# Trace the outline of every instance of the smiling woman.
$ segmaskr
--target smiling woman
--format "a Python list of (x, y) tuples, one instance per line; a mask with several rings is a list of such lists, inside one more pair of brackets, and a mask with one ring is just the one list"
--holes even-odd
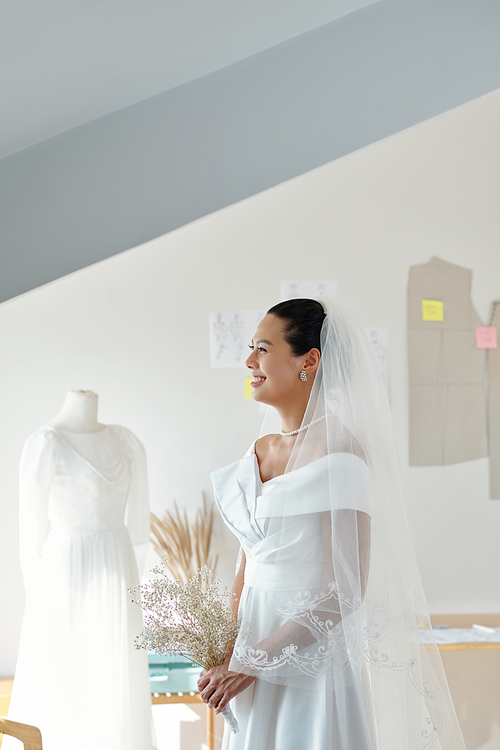
[(230, 700), (242, 732), (224, 736), (223, 750), (303, 750), (413, 750), (417, 747), (456, 750), (464, 747), (436, 645), (423, 645), (418, 629), (430, 623), (397, 478), (398, 468), (385, 390), (368, 343), (357, 322), (332, 299), (286, 301), (270, 309), (257, 328), (246, 364), (253, 374), (253, 398), (276, 409), (283, 425), (279, 434), (262, 434), (242, 460), (212, 473), (216, 501), (224, 521), (239, 540), (243, 552), (232, 590), (238, 603), (233, 612), (244, 620), (231, 656), (223, 666), (202, 673), (199, 683), (202, 699), (219, 713)]
[[(288, 403), (291, 399), (297, 402), (297, 408), (303, 413), (312, 387), (313, 377), (319, 363), (320, 351), (319, 331), (324, 317), (324, 312), (320, 304), (314, 301), (294, 301), (281, 303), (271, 308), (259, 325), (251, 345), (252, 352), (246, 362), (253, 375), (252, 387), (254, 400), (277, 406), (281, 403)], [(293, 315), (293, 327), (289, 324), (290, 318), (286, 315)], [(290, 415), (285, 418), (293, 422), (296, 416)], [(308, 373), (310, 377), (308, 386), (304, 387), (303, 383), (308, 383)]]
[[(321, 304), (313, 300), (294, 300), (273, 306), (259, 325), (251, 345), (252, 352), (245, 361), (253, 376), (252, 385), (254, 400), (274, 407), (280, 411), (283, 427), (282, 432), (292, 435), (305, 412), (320, 359), (320, 338), (319, 333), (325, 314)], [(277, 443), (264, 437), (259, 443), (258, 449), (261, 477), (273, 478), (275, 470), (283, 474), (289, 458), (292, 444), (281, 441)]]
[[(183, 228), (0, 306), (0, 344), (7, 367), (0, 368), (3, 425), (0, 520), (1, 598), (6, 610), (1, 623), (0, 670), (3, 675), (13, 675), (24, 604), (18, 545), (17, 472), (24, 438), (55, 413), (69, 387), (92, 388), (101, 394), (105, 421), (130, 425), (146, 444), (154, 510), (159, 516), (173, 498), (194, 514), (201, 488), (209, 494), (208, 473), (241, 457), (260, 432), (261, 405), (242, 399), (242, 368), (210, 369), (206, 324), (211, 309), (267, 309), (276, 302), (285, 270), (290, 278), (309, 279), (320, 273), (337, 280), (339, 290), (364, 325), (390, 326), (389, 377), (393, 420), (406, 494), (404, 501), (431, 612), (500, 612), (498, 590), (484, 571), (500, 568), (498, 529), (500, 504), (488, 501), (487, 460), (473, 461), (439, 470), (408, 468), (405, 293), (409, 265), (428, 262), (430, 246), (447, 247), (446, 260), (474, 269), (472, 297), (486, 326), (490, 300), (498, 297), (498, 177), (500, 173), (500, 95), (499, 91), (210, 215)], [(8, 258), (9, 239), (19, 239), (19, 262), (28, 274), (49, 266), (56, 253), (64, 261), (75, 247), (87, 256), (97, 248), (118, 246), (109, 240), (111, 229), (122, 228), (130, 235), (131, 223), (122, 220), (130, 205), (122, 191), (111, 191), (108, 177), (115, 175), (137, 204), (145, 226), (152, 225), (151, 207), (163, 216), (179, 216), (176, 190), (158, 190), (158, 180), (145, 185), (143, 155), (150, 154), (157, 178), (167, 174), (176, 189), (186, 188), (190, 206), (213, 211), (214, 174), (204, 158), (198, 165), (212, 186), (186, 178), (182, 139), (165, 139), (165, 129), (157, 128), (158, 139), (182, 153), (170, 172), (152, 157), (159, 152), (153, 142), (145, 151), (134, 127), (127, 151), (121, 141), (106, 145), (133, 162), (127, 181), (107, 158), (96, 170), (77, 169), (89, 156), (88, 149), (75, 147), (96, 130), (84, 128), (3, 163), (5, 254)], [(469, 748), (494, 742), (498, 715), (493, 680), (488, 684), (479, 661), (473, 690), (465, 676), (467, 665), (451, 652), (443, 656)], [(253, 159), (245, 136), (228, 138), (219, 132), (221, 151), (209, 151), (227, 175), (250, 161), (254, 178), (273, 149), (281, 166), (312, 164), (297, 150), (297, 129), (286, 130), (280, 117), (275, 123), (281, 141)], [(454, 70), (441, 45), (438, 53), (455, 79), (470, 87), (471, 77), (462, 75), (483, 36), (476, 25), (466, 29), (471, 49), (458, 44)], [(231, 583), (237, 549), (235, 535), (215, 523), (215, 540), (224, 582)], [(255, 496), (248, 508), (271, 503), (285, 478), (276, 478), (261, 487), (254, 455), (244, 460), (247, 482), (255, 482)], [(72, 195), (83, 212), (98, 210), (100, 221), (79, 222), (77, 234), (65, 216)], [(470, 17), (500, 11), (499, 4), (467, 4)], [(408, 20), (401, 6), (420, 14), (417, 3), (379, 3)], [(415, 103), (404, 87), (405, 109), (390, 109), (397, 123)], [(18, 280), (13, 254), (1, 284)], [(448, 19), (433, 3), (426, 8), (443, 27)], [(407, 532), (403, 529), (400, 545), (390, 544), (405, 561)], [(40, 265), (20, 254), (23, 245), (36, 252)], [(231, 89), (234, 110), (234, 80), (226, 69), (220, 73)], [(283, 158), (283, 137), (291, 139), (295, 150)], [(245, 163), (235, 158), (231, 142), (245, 150)], [(42, 160), (41, 169), (20, 171), (20, 165)], [(71, 181), (49, 181), (46, 176), (64, 174), (71, 172)], [(392, 98), (386, 77), (376, 82)], [(120, 122), (134, 114), (128, 110), (115, 114)], [(318, 155), (319, 142), (314, 138), (307, 147)], [(407, 28), (417, 39), (423, 24)], [(451, 46), (452, 35), (444, 33), (438, 39)], [(332, 143), (331, 121), (325, 117), (324, 125)], [(276, 176), (276, 161), (269, 160), (268, 172)], [(380, 119), (371, 118), (371, 125), (380, 134)], [(192, 140), (207, 126), (202, 118)], [(45, 200), (54, 199), (54, 220)], [(400, 692), (394, 687), (394, 705), (400, 705)], [(144, 126), (150, 136), (152, 121), (145, 117)], [(389, 521), (391, 487), (385, 501)], [(301, 70), (301, 81), (316, 80)], [(201, 154), (191, 150), (189, 165)], [(317, 46), (323, 64), (327, 50)], [(177, 110), (166, 107), (169, 122)], [(166, 201), (149, 200), (152, 191)], [(436, 25), (427, 27), (437, 41)], [(244, 344), (256, 334), (257, 321)], [(98, 125), (109, 134), (108, 120)], [(20, 14), (28, 6), (16, 0)], [(364, 49), (373, 64), (372, 47)], [(303, 113), (317, 123), (314, 111)], [(395, 69), (393, 56), (383, 57)], [(428, 88), (435, 100), (436, 86)], [(159, 101), (148, 106), (161, 110)]]

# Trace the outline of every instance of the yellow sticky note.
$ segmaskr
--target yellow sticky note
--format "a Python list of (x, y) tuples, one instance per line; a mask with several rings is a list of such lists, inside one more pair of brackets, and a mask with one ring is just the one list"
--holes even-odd
[(247, 399), (251, 399), (252, 395), (252, 390), (251, 386), (252, 378), (245, 378), (244, 383), (244, 398)]
[(422, 321), (444, 321), (444, 305), (443, 301), (431, 300), (422, 300)]

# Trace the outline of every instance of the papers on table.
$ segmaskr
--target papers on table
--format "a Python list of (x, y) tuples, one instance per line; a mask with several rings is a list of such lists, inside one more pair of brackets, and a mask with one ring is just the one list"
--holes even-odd
[(500, 628), (496, 628), (493, 633), (473, 628), (435, 628), (431, 629), (418, 631), (423, 643), (452, 644), (460, 643), (491, 642), (493, 643), (500, 642)]

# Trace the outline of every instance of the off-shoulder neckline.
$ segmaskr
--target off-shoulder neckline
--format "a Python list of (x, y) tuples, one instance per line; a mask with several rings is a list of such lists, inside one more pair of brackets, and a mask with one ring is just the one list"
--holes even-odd
[(330, 453), (323, 456), (290, 472), (286, 472), (275, 476), (266, 481), (262, 481), (258, 459), (255, 449), (255, 447), (257, 440), (255, 440), (251, 447), (249, 456), (253, 456), (255, 461), (255, 465), (257, 476), (262, 486), (267, 485), (270, 483), (283, 477), (289, 476), (295, 471), (307, 468), (316, 464), (326, 458), (330, 458), (334, 456), (350, 456), (360, 461), (364, 469), (368, 470), (368, 466), (365, 461), (355, 454), (343, 451)]

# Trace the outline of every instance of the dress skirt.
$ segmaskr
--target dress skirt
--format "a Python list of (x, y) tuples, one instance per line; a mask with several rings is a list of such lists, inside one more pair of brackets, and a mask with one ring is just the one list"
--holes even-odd
[[(51, 532), (46, 542), (39, 592), (29, 597), (24, 620), (19, 656), (9, 718), (39, 726), (42, 732), (43, 746), (48, 750), (87, 750), (92, 747), (101, 750), (144, 750), (151, 735), (151, 719), (147, 664), (144, 653), (134, 649), (134, 639), (143, 627), (140, 608), (132, 603), (126, 587), (138, 581), (135, 559), (127, 529), (122, 526), (114, 530), (74, 532), (68, 535)], [(5, 749), (11, 746), (6, 739)]]
[[(308, 681), (309, 687), (303, 688), (277, 684), (258, 678), (250, 686), (231, 701), (230, 706), (238, 722), (240, 731), (233, 735), (225, 725), (222, 750), (374, 750), (368, 725), (370, 713), (367, 704), (367, 692), (360, 694), (359, 687), (352, 678), (352, 673), (346, 671), (336, 680), (335, 689), (325, 688), (325, 681), (319, 678)], [(266, 603), (266, 591), (245, 585), (242, 593), (239, 616), (244, 616), (245, 609), (256, 608), (260, 614), (262, 628), (271, 632), (282, 625), (283, 621), (271, 612)]]

